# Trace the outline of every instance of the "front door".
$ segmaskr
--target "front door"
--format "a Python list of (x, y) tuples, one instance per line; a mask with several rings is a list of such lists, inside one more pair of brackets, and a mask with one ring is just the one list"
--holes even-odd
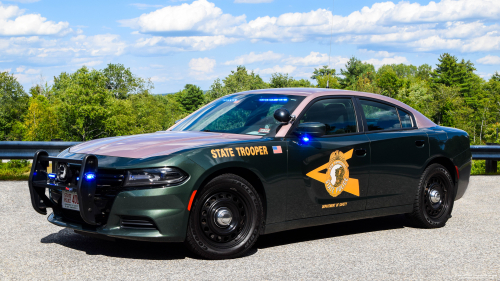
[(357, 118), (353, 100), (348, 97), (343, 98), (325, 98), (315, 101), (295, 123), (312, 122), (320, 122), (325, 124), (327, 128), (326, 135), (318, 138), (313, 138), (307, 142), (296, 136), (291, 136), (287, 139), (289, 156), (288, 167), (287, 210), (287, 220), (299, 219), (348, 212), (365, 210), (369, 174), (370, 156), (369, 140), (363, 132)]

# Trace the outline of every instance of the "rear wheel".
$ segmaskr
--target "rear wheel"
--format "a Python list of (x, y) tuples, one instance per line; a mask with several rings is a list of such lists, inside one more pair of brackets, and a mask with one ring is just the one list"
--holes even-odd
[(212, 259), (220, 259), (235, 258), (241, 256), (252, 247), (258, 238), (263, 219), (263, 212), (262, 203), (259, 196), (251, 184), (242, 178), (233, 174), (224, 174), (213, 179), (200, 191), (193, 203), (189, 220), (186, 241), (188, 247), (195, 253), (205, 258)]
[(424, 172), (421, 178), (417, 193), (415, 198), (413, 212), (409, 214), (409, 218), (418, 226), (425, 228), (436, 228), (444, 226), (451, 216), (454, 200), (454, 185), (450, 174), (445, 167), (439, 164), (431, 164)]

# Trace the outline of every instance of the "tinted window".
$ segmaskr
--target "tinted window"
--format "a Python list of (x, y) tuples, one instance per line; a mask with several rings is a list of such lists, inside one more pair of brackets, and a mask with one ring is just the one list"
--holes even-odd
[(411, 118), (409, 114), (402, 110), (398, 109), (398, 111), (401, 122), (403, 128), (409, 128), (413, 127)]
[(326, 124), (326, 134), (329, 135), (351, 133), (357, 132), (357, 126), (355, 114), (352, 101), (351, 99), (325, 99), (316, 102), (310, 107), (301, 119), (299, 123), (310, 122), (318, 122)]
[(366, 100), (360, 100), (361, 105), (367, 122), (369, 131), (384, 130), (396, 129), (400, 129), (401, 125), (397, 113), (396, 108), (385, 104)]

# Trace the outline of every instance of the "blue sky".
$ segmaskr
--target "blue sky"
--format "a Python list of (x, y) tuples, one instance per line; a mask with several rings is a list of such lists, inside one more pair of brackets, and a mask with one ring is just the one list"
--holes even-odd
[(259, 74), (267, 81), (273, 72), (288, 73), (296, 79), (309, 78), (314, 68), (329, 64), (338, 71), (352, 55), (377, 66), (393, 63), (430, 64), (434, 66), (440, 54), (446, 52), (473, 62), (476, 66), (478, 74), (487, 79), (500, 68), (500, 0), (391, 1), (301, 0), (170, 0), (142, 2), (138, 0), (126, 1), (77, 1), (20, 0), (0, 2), (0, 71), (8, 71), (14, 74), (26, 89), (41, 81), (52, 83), (53, 77), (64, 71), (71, 73), (83, 65), (101, 70), (109, 63), (121, 63), (143, 78), (150, 78), (155, 84), (154, 93), (176, 92), (189, 82), (207, 90), (216, 78), (224, 78), (240, 64)]

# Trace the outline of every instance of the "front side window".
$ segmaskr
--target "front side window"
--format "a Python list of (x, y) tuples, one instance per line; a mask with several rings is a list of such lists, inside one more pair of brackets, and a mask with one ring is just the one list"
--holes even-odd
[(194, 131), (215, 132), (239, 134), (261, 135), (263, 136), (274, 133), (280, 124), (273, 116), (275, 111), (280, 108), (285, 108), (292, 113), (304, 98), (304, 96), (286, 95), (256, 94), (237, 94), (225, 97), (203, 107), (174, 127), (171, 131)]
[(300, 123), (311, 122), (319, 122), (326, 125), (326, 135), (331, 135), (351, 133), (357, 132), (357, 125), (355, 112), (352, 100), (348, 98), (336, 98), (332, 99), (325, 99), (315, 102), (300, 119)]
[(360, 103), (367, 122), (368, 127), (368, 131), (399, 129), (401, 128), (401, 124), (395, 107), (385, 104), (377, 102), (366, 100), (360, 100)]

